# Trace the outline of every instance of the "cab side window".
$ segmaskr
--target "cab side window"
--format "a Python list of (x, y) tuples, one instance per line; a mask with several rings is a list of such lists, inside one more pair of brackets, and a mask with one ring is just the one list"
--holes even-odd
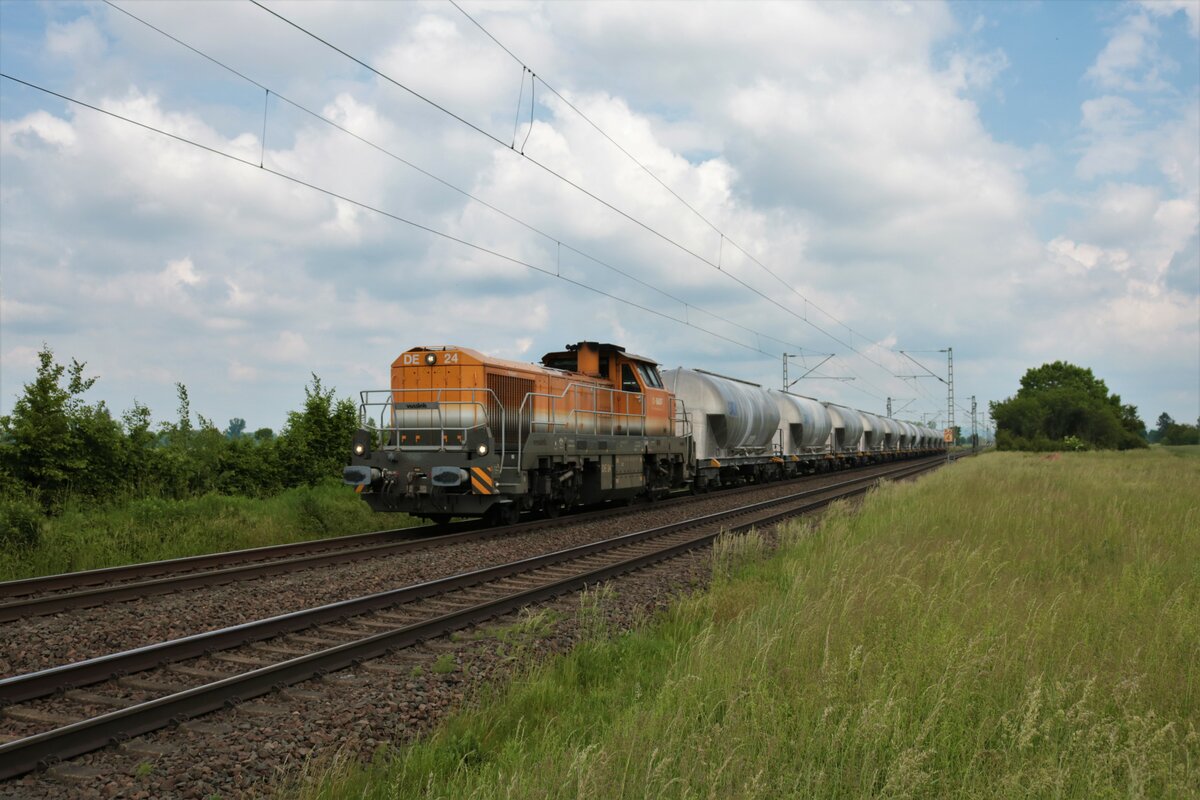
[(626, 363), (621, 365), (621, 390), (627, 392), (641, 392), (641, 388), (635, 376), (630, 364)]
[(646, 364), (638, 364), (637, 367), (642, 380), (647, 387), (660, 389), (664, 387), (661, 380), (656, 369)]

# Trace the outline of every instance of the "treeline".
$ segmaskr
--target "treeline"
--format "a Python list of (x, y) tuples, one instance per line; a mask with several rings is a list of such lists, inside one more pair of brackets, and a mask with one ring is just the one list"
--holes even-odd
[(1060, 361), (1027, 370), (1020, 382), (1020, 388), (1015, 396), (990, 404), (991, 414), (996, 423), (996, 443), (999, 450), (1030, 450), (1034, 451), (1143, 448), (1148, 446), (1144, 425), (1135, 406), (1123, 403), (1119, 395), (1110, 393), (1104, 381), (1096, 377), (1092, 370)]
[(1184, 423), (1176, 423), (1168, 413), (1164, 412), (1158, 417), (1156, 429), (1149, 433), (1149, 443), (1170, 446), (1200, 444), (1200, 418), (1195, 426)]
[(357, 408), (350, 399), (339, 399), (314, 375), (301, 410), (291, 412), (278, 435), (266, 427), (247, 435), (244, 420), (234, 419), (224, 431), (201, 415), (193, 425), (187, 389), (177, 384), (179, 403), (177, 420), (153, 426), (150, 409), (137, 402), (116, 419), (103, 401), (89, 405), (83, 398), (97, 378), (84, 376), (85, 364), (73, 360), (69, 366), (57, 364), (49, 347), (40, 351), (37, 375), (14, 405), (11, 414), (0, 418), (0, 542), (36, 541), (39, 516), (56, 514), (69, 505), (102, 505), (125, 499), (148, 497), (179, 499), (213, 493), (259, 497), (340, 475), (358, 419)]

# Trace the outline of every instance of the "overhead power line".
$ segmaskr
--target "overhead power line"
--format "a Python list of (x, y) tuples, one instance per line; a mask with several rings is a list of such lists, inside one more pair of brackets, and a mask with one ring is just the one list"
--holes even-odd
[(360, 135), (329, 118), (277, 92), (213, 56), (143, 19), (109, 0), (103, 0), (107, 5), (190, 51), (264, 91), (265, 96), (272, 96), (387, 156), (428, 178), (544, 238), (553, 243), (657, 293), (682, 306), (686, 316), (689, 311), (696, 311), (759, 338), (802, 350), (810, 350), (803, 346), (741, 324), (701, 306), (697, 306), (610, 263), (561, 240), (556, 236), (527, 222), (384, 147)]
[(739, 347), (771, 357), (776, 355), (758, 347), (745, 343), (661, 311), (627, 299), (531, 263), (412, 220), (288, 174), (223, 151), (188, 138), (156, 127), (8, 74), (0, 72), (0, 77), (79, 106), (246, 166), (347, 203), (512, 264), (524, 267), (635, 308), (658, 317), (689, 327)]
[[(546, 81), (545, 77), (538, 73), (504, 44), (455, 0), (448, 0), (457, 10), (545, 87), (598, 133), (710, 228), (721, 236), (722, 243), (727, 242), (787, 289), (829, 319), (849, 332), (878, 347), (871, 338), (862, 334), (812, 301), (765, 264), (745, 249), (664, 181), (644, 163), (623, 146), (573, 103)], [(890, 373), (887, 367), (854, 348), (852, 344), (848, 344), (835, 340)], [(827, 336), (834, 337), (822, 329)]]
[(565, 183), (660, 239), (699, 261), (721, 272), (740, 285), (790, 315), (891, 374), (887, 367), (780, 302), (683, 244), (673, 239), (526, 153), (515, 149), (491, 133), (457, 114), (299, 24), (255, 0), (248, 0), (262, 10), (382, 79), (443, 113), (505, 149), (518, 155), (557, 179)]

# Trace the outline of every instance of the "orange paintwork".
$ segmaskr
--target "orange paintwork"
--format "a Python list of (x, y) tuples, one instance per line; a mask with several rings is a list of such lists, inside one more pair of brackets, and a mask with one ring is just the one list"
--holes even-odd
[[(552, 419), (565, 429), (580, 421), (593, 420), (598, 433), (638, 433), (644, 417), (646, 435), (666, 435), (672, 430), (671, 420), (672, 394), (666, 390), (643, 386), (640, 393), (620, 392), (621, 365), (640, 362), (615, 353), (609, 360), (608, 378), (550, 369), (542, 366), (493, 358), (468, 348), (448, 346), (435, 349), (418, 347), (401, 354), (391, 366), (391, 387), (395, 403), (427, 402), (466, 403), (488, 388), (488, 375), (530, 381), (534, 398), (525, 401), (524, 418), (545, 421)], [(516, 415), (525, 393), (518, 400), (505, 400), (505, 415)], [(431, 366), (424, 360), (432, 352), (437, 362)]]

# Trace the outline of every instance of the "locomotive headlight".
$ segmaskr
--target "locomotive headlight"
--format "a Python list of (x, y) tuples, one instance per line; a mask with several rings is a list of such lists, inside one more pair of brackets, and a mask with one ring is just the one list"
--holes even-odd
[(489, 451), (489, 446), (485, 443), (480, 443), (476, 449), (478, 455), (482, 457), (487, 455)]
[(364, 458), (369, 457), (371, 450), (371, 443), (372, 435), (370, 431), (361, 428), (353, 437), (351, 444), (352, 455), (357, 458)]
[(433, 353), (428, 353), (425, 357), (425, 363), (431, 366), (436, 364), (436, 355)]

